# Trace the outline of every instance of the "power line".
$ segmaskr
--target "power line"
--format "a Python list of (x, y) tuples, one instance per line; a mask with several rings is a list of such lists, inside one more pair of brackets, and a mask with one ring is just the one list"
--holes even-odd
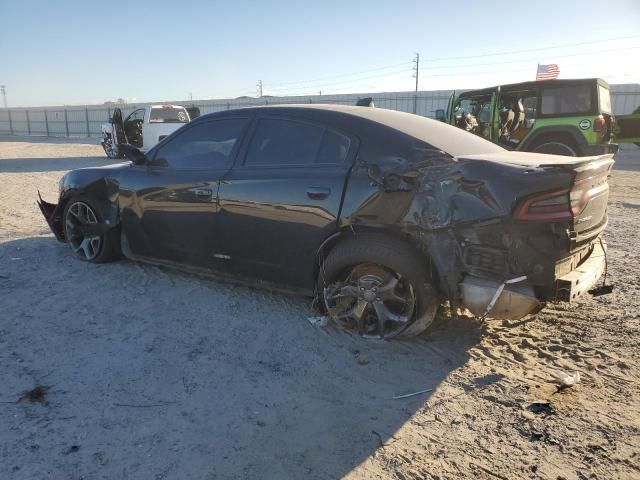
[(536, 51), (541, 51), (553, 49), (557, 49), (575, 46), (587, 45), (611, 41), (623, 40), (640, 38), (640, 35), (633, 35), (635, 36), (620, 37), (583, 42), (559, 45), (555, 46), (527, 49), (499, 52), (484, 54), (466, 56), (431, 58), (427, 58), (426, 60), (431, 62), (449, 60), (455, 60), (484, 57), (506, 55), (518, 53), (526, 53)]
[[(484, 66), (506, 64), (524, 63), (539, 60), (536, 58), (529, 58), (529, 59), (505, 61), (497, 62), (481, 63), (457, 65), (423, 67), (423, 70), (430, 70), (446, 68), (462, 68), (478, 66)], [(616, 49), (611, 49), (596, 51), (562, 55), (557, 55), (553, 58), (564, 58), (577, 56), (592, 55), (617, 51), (623, 51), (636, 49), (640, 48), (640, 46), (635, 46), (631, 47), (628, 47)]]
[(378, 71), (401, 66), (405, 66), (410, 64), (413, 62), (404, 62), (396, 64), (355, 72), (325, 77), (309, 80), (290, 82), (278, 83), (272, 84), (276, 86), (287, 85), (293, 85), (305, 83), (311, 83), (338, 78), (346, 77), (355, 75), (359, 75), (365, 73), (369, 73), (374, 71)]
[(268, 91), (289, 91), (315, 89), (322, 87), (330, 86), (335, 85), (342, 85), (348, 83), (352, 83), (364, 80), (375, 78), (379, 78), (408, 72), (406, 68), (401, 70), (375, 75), (353, 79), (346, 80), (337, 82), (318, 84), (312, 85), (305, 85), (301, 87), (285, 88), (267, 88)]

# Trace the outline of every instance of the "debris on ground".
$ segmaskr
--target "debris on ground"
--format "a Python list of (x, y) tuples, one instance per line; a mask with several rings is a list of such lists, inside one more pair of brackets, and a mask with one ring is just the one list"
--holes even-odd
[(426, 389), (404, 395), (396, 396), (392, 397), (393, 400), (408, 398), (432, 391), (434, 389)]
[(46, 403), (46, 397), (49, 387), (44, 385), (38, 385), (32, 389), (24, 392), (17, 402), (27, 401), (33, 403)]
[(562, 370), (556, 370), (553, 374), (555, 380), (558, 384), (561, 389), (567, 388), (571, 387), (580, 383), (580, 372), (575, 371), (572, 375)]
[(328, 324), (328, 317), (326, 316), (311, 316), (313, 317), (308, 317), (307, 321), (308, 320), (310, 324), (316, 327), (326, 327)]

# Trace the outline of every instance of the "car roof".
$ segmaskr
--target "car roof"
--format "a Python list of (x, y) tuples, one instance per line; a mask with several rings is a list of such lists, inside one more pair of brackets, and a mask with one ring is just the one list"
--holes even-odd
[(425, 142), (453, 156), (487, 153), (495, 153), (505, 151), (502, 147), (482, 138), (440, 121), (409, 113), (374, 107), (366, 107), (329, 104), (283, 104), (254, 107), (249, 109), (258, 112), (269, 112), (276, 113), (287, 110), (304, 112), (308, 114), (315, 112), (332, 112), (338, 115), (354, 117), (366, 122), (373, 122), (390, 128)]

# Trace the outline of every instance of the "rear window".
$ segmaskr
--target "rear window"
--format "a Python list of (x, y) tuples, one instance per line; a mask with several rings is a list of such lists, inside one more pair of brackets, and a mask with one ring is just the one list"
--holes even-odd
[(554, 115), (580, 113), (590, 113), (593, 111), (592, 104), (592, 89), (590, 85), (575, 85), (577, 86), (546, 88), (542, 89), (540, 115)]
[(150, 114), (150, 123), (188, 123), (188, 116), (185, 108), (167, 107), (152, 107)]
[(610, 93), (609, 89), (601, 85), (598, 86), (599, 103), (600, 111), (606, 113), (610, 113), (612, 112), (611, 108), (611, 104)]
[(339, 164), (345, 161), (350, 144), (349, 138), (320, 126), (294, 121), (278, 119), (260, 119), (248, 151), (245, 162), (246, 165), (302, 165), (325, 164)]

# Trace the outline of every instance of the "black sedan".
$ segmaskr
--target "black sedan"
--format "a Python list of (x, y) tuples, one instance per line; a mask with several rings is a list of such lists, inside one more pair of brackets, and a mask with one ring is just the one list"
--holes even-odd
[(547, 300), (571, 300), (592, 288), (604, 269), (605, 246), (600, 236), (607, 223), (608, 176), (613, 164), (612, 156), (574, 158), (513, 152), (449, 125), (418, 116), (379, 108), (320, 105), (293, 105), (240, 109), (205, 115), (175, 132), (145, 154), (128, 145), (118, 146), (131, 161), (101, 168), (71, 170), (61, 180), (58, 204), (38, 202), (55, 236), (83, 260), (98, 263), (124, 257), (230, 280), (315, 296), (319, 307), (337, 324), (363, 334), (387, 338), (419, 334), (430, 325), (440, 304), (448, 298), (453, 311), (464, 306), (476, 315), (516, 319), (540, 309)]

